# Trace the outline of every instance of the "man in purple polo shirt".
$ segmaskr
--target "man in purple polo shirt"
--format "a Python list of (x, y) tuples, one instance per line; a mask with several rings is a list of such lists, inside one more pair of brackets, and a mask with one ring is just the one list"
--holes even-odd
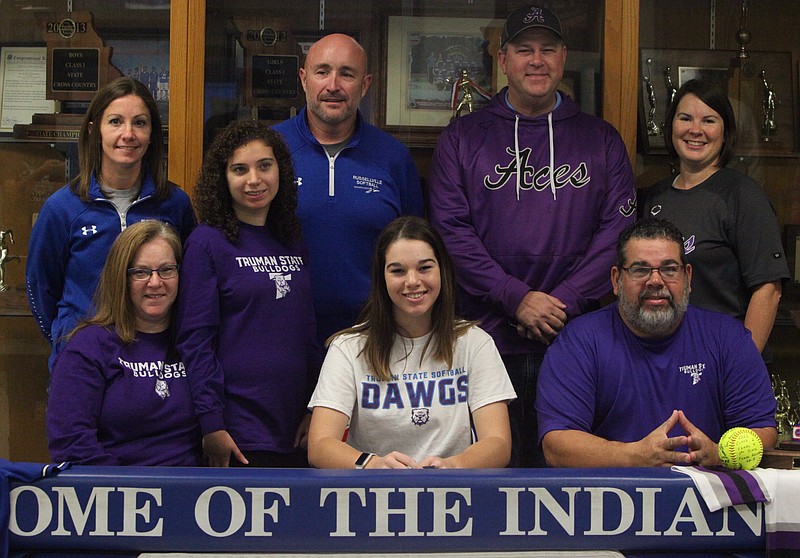
[(658, 466), (676, 464), (720, 465), (717, 442), (726, 429), (739, 426), (751, 428), (759, 435), (765, 448), (773, 447), (777, 438), (775, 415), (776, 405), (766, 368), (750, 334), (736, 318), (688, 305), (692, 268), (685, 263), (681, 231), (670, 222), (652, 218), (635, 223), (623, 231), (617, 244), (617, 263), (610, 272), (617, 303), (588, 314), (568, 324), (548, 350), (539, 377), (536, 406), (539, 423), (539, 439), (549, 466), (562, 467)]

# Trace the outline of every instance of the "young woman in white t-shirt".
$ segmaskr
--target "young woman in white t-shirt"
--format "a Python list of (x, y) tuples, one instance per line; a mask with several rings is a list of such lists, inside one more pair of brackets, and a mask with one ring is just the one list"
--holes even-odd
[(457, 468), (506, 466), (510, 458), (511, 440), (507, 403), (516, 397), (492, 338), (473, 323), (455, 317), (456, 286), (453, 266), (439, 235), (423, 218), (404, 216), (390, 223), (379, 237), (372, 266), (372, 290), (358, 324), (334, 335), (309, 406), (313, 411), (309, 435), (309, 463), (319, 468)]

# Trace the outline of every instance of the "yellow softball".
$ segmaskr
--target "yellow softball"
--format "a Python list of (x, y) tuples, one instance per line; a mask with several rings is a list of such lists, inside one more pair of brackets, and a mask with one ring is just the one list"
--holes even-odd
[(723, 465), (730, 469), (743, 469), (748, 470), (753, 469), (758, 466), (762, 458), (763, 452), (763, 445), (758, 435), (752, 429), (741, 427), (735, 427), (725, 432), (720, 439), (718, 446), (719, 457)]

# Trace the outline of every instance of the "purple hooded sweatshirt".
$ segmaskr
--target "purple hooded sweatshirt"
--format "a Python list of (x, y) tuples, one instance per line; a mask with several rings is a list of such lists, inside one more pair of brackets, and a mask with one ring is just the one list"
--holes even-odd
[(620, 231), (635, 219), (634, 179), (628, 155), (620, 135), (609, 123), (580, 111), (577, 104), (563, 95), (555, 111), (536, 117), (525, 117), (507, 105), (505, 88), (484, 109), (456, 119), (441, 134), (432, 160), (429, 181), (430, 219), (442, 235), (455, 263), (464, 317), (479, 320), (482, 328), (492, 335), (501, 354), (521, 354), (545, 351), (545, 345), (518, 336), (515, 326), (515, 311), (529, 290), (546, 292), (566, 304), (569, 318), (583, 313), (611, 289), (609, 275), (615, 260), (615, 245)]

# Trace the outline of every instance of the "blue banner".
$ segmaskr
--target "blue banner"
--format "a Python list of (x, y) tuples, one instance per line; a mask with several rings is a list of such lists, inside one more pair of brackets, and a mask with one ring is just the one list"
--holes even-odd
[(739, 506), (710, 513), (687, 476), (664, 469), (553, 469), (361, 471), (335, 470), (148, 468), (142, 467), (75, 467), (55, 477), (28, 484), (12, 483), (10, 529), (12, 550), (35, 550), (151, 552), (412, 552), (601, 549), (645, 551), (763, 550), (765, 543), (763, 505)]

